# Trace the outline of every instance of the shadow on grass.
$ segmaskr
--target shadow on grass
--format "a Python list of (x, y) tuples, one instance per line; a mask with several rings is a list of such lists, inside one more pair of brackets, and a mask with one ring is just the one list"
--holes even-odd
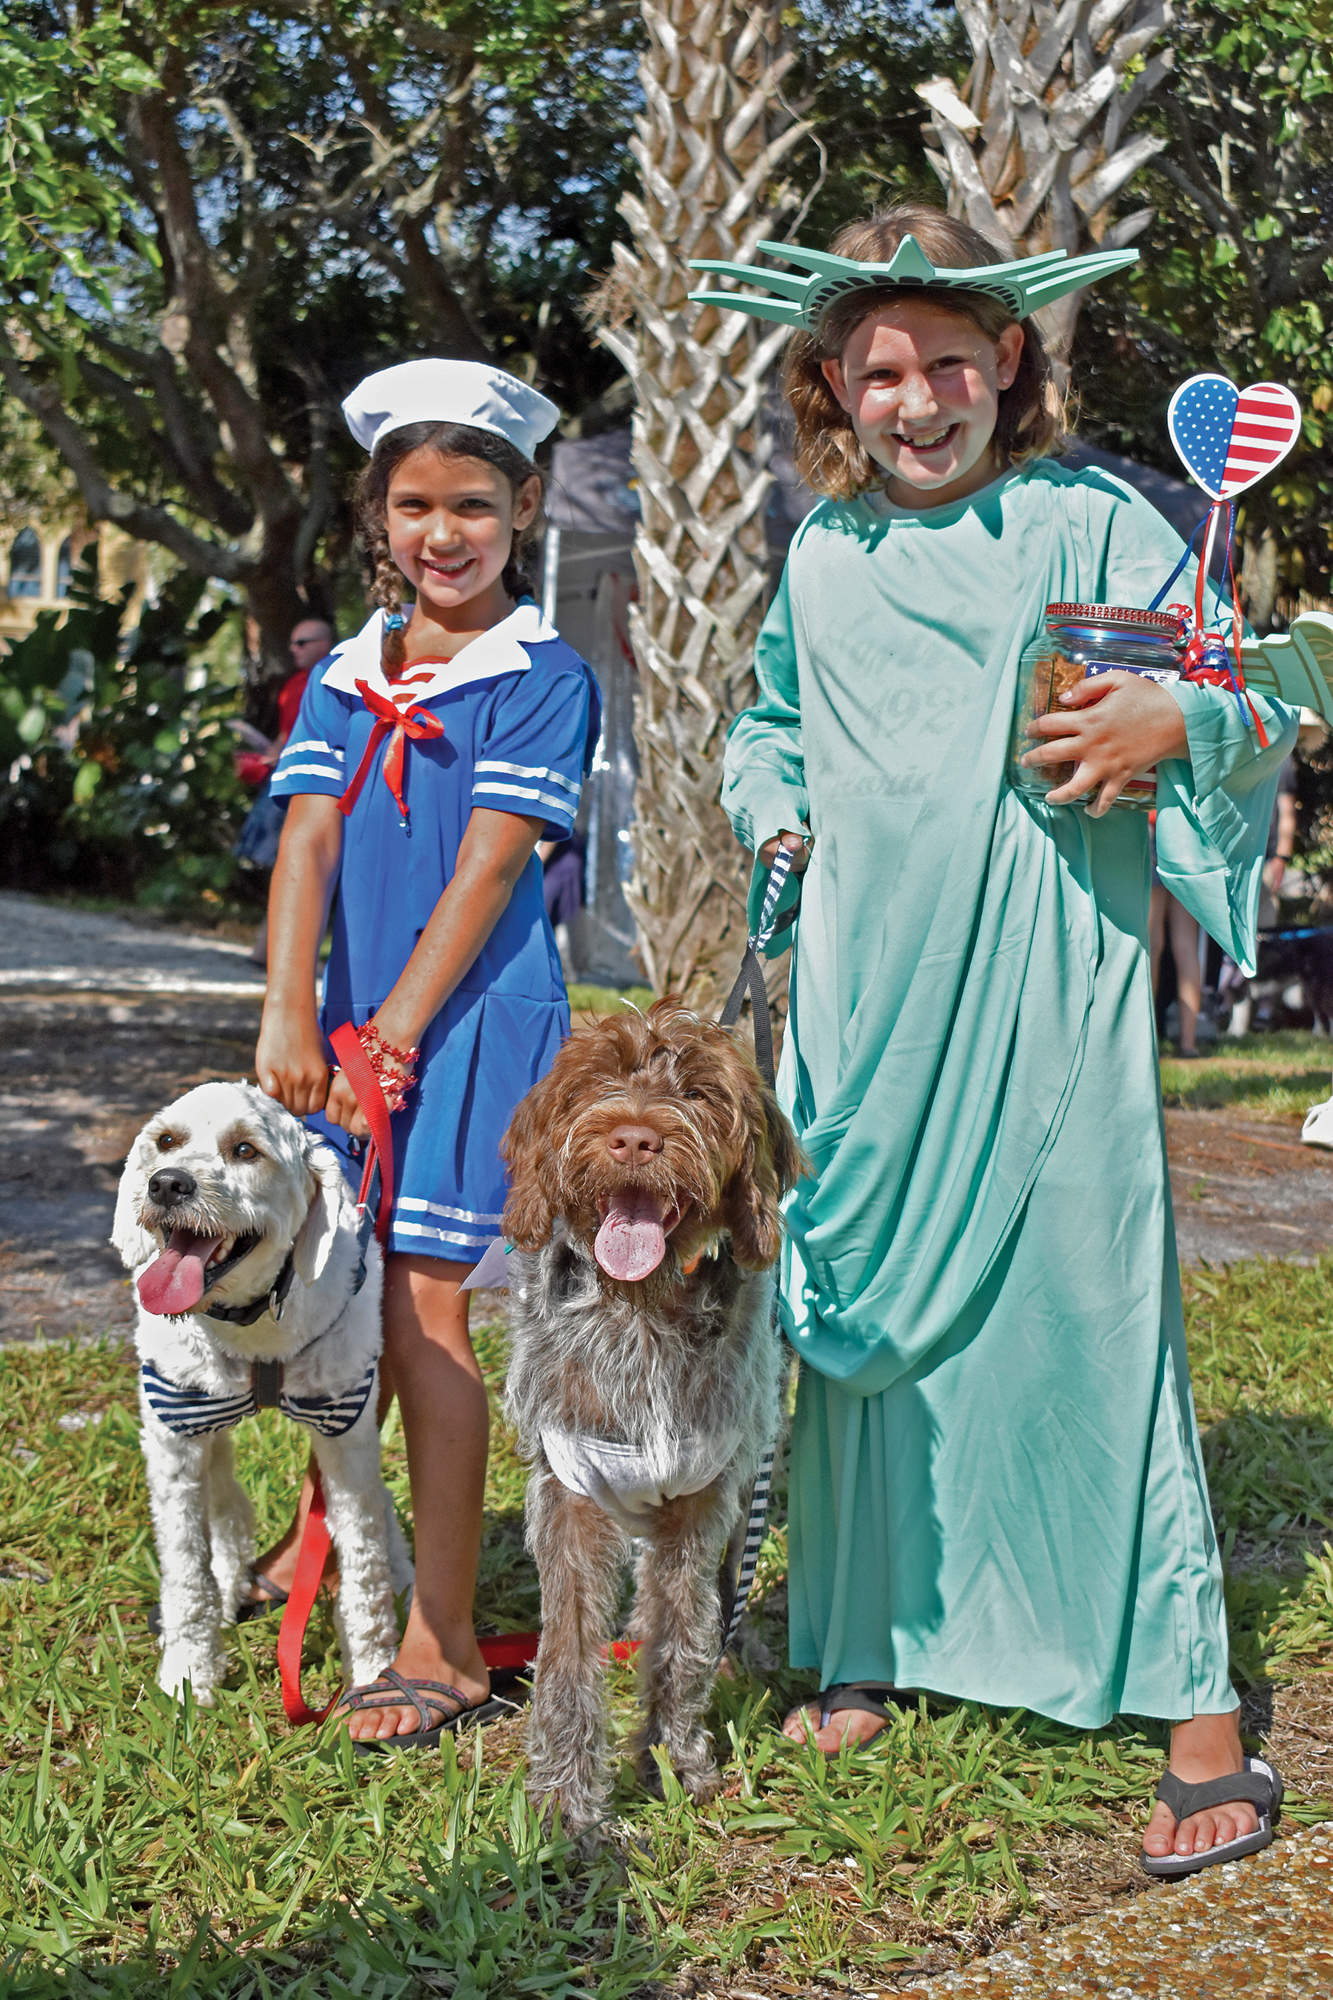
[(1333, 1559), (1319, 1553), (1318, 1545), (1333, 1532), (1333, 1424), (1310, 1413), (1288, 1414), (1254, 1407), (1239, 1409), (1210, 1426), (1203, 1438), (1204, 1459), (1224, 1560), (1233, 1678), (1248, 1689), (1247, 1709), (1258, 1717), (1271, 1712), (1270, 1673), (1283, 1659), (1333, 1646)]

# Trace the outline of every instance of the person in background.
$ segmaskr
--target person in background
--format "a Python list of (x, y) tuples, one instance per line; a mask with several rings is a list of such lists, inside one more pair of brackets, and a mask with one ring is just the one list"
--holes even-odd
[(543, 867), (544, 902), (548, 919), (552, 927), (563, 973), (567, 981), (573, 979), (572, 929), (585, 900), (586, 841), (576, 829), (566, 841), (540, 841), (537, 851)]
[(1149, 914), (1149, 938), (1153, 995), (1157, 995), (1163, 945), (1169, 933), (1176, 974), (1178, 1023), (1177, 1060), (1197, 1059), (1197, 1023), (1202, 1000), (1199, 955), (1200, 927), (1197, 920), (1160, 881), (1156, 867), (1155, 812), (1150, 815), (1151, 896)]
[(1294, 757), (1288, 757), (1281, 769), (1276, 802), (1269, 829), (1259, 906), (1258, 927), (1262, 930), (1279, 928), (1281, 919), (1278, 897), (1287, 867), (1293, 856), (1296, 831), (1296, 770)]
[[(337, 639), (333, 623), (319, 616), (301, 620), (292, 630), (288, 648), (294, 669), (278, 693), (278, 734), (265, 749), (247, 749), (236, 753), (236, 770), (243, 783), (260, 788), (232, 852), (257, 869), (270, 870), (276, 859), (283, 821), (283, 809), (271, 796), (268, 782), (288, 741), (297, 718), (308, 677), (313, 667), (331, 651)], [(261, 967), (267, 966), (267, 912), (257, 932), (250, 956), (251, 962)]]

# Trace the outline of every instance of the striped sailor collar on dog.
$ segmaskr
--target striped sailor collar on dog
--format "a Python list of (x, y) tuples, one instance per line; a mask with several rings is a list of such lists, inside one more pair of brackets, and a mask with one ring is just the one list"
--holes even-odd
[(428, 701), (461, 687), (528, 670), (532, 663), (526, 647), (554, 640), (559, 636), (533, 601), (525, 600), (500, 623), (477, 636), (449, 661), (425, 660), (409, 663), (401, 677), (389, 682), (382, 667), (383, 612), (377, 610), (358, 634), (336, 647), (321, 675), (322, 685), (334, 691), (357, 696), (359, 680), (400, 707)]
[(233, 1428), (263, 1407), (277, 1407), (284, 1415), (330, 1439), (348, 1432), (362, 1414), (375, 1384), (378, 1362), (374, 1359), (356, 1385), (335, 1395), (293, 1396), (284, 1387), (285, 1362), (259, 1359), (251, 1364), (249, 1388), (218, 1395), (202, 1388), (179, 1385), (166, 1376), (150, 1361), (144, 1360), (140, 1372), (145, 1398), (158, 1420), (178, 1437), (198, 1437)]

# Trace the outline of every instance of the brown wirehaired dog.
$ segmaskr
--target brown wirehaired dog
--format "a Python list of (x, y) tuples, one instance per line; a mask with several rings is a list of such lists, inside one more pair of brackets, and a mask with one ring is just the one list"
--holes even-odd
[(602, 1679), (623, 1564), (632, 1538), (640, 1542), (630, 1637), (638, 1640), (643, 1716), (631, 1749), (642, 1782), (661, 1784), (652, 1748), (659, 1743), (691, 1796), (710, 1797), (720, 1782), (703, 1718), (715, 1676), (722, 1625), (718, 1570), (778, 1421), (781, 1357), (772, 1322), (772, 1268), (780, 1251), (780, 1198), (806, 1167), (790, 1125), (736, 1038), (670, 998), (575, 1030), (547, 1075), (518, 1106), (503, 1146), (512, 1181), (503, 1224), (511, 1243), (511, 1359), (505, 1400), (530, 1466), (526, 1533), (540, 1573), (543, 1627), (528, 1734), (530, 1794), (559, 1803), (565, 1829), (585, 1834), (605, 1818), (610, 1778)]

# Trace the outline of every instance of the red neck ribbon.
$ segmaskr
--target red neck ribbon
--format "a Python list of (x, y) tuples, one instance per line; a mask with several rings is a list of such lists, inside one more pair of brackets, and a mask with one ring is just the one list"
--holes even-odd
[(353, 809), (381, 743), (389, 738), (383, 761), (383, 776), (398, 806), (402, 824), (407, 825), (408, 813), (403, 791), (406, 740), (434, 739), (443, 736), (444, 726), (439, 717), (427, 710), (410, 705), (401, 711), (392, 700), (375, 692), (365, 680), (358, 680), (355, 685), (367, 708), (376, 719), (359, 766), (339, 803), (339, 810), (347, 817)]

